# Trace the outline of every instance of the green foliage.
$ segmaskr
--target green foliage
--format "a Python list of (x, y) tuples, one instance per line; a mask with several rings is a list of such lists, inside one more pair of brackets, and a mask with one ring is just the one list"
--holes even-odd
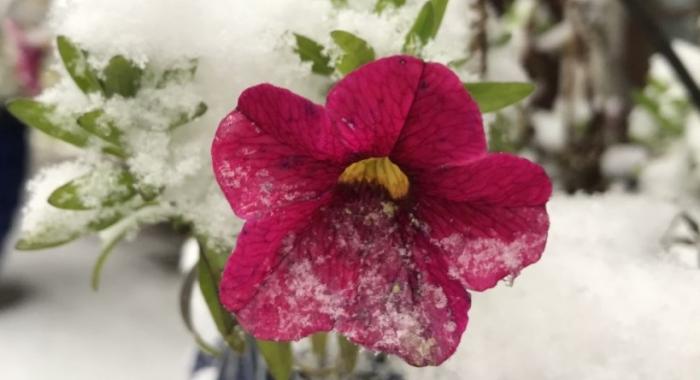
[(420, 56), (421, 50), (430, 40), (435, 38), (440, 28), (448, 2), (448, 0), (428, 0), (421, 9), (412, 27), (406, 35), (404, 45), (402, 51), (405, 53)]
[(325, 364), (327, 357), (327, 349), (328, 333), (324, 332), (320, 332), (312, 335), (311, 338), (312, 349), (322, 367)]
[(378, 14), (381, 14), (387, 7), (392, 6), (398, 8), (404, 5), (406, 1), (407, 0), (377, 0), (377, 1), (374, 8), (374, 12)]
[[(73, 210), (86, 210), (95, 208), (100, 206), (105, 207), (110, 207), (128, 200), (132, 198), (136, 193), (134, 186), (134, 179), (128, 171), (122, 170), (116, 173), (93, 172), (77, 179), (73, 180), (53, 191), (48, 200), (49, 204), (60, 209)], [(101, 194), (101, 199), (99, 199), (99, 205), (87, 205), (83, 197), (87, 194), (93, 194), (95, 193)], [(105, 190), (96, 191), (96, 186)]]
[(172, 122), (170, 126), (170, 130), (177, 128), (190, 122), (206, 113), (208, 109), (207, 105), (201, 101), (192, 113), (183, 112), (177, 119)]
[(535, 89), (534, 84), (519, 82), (479, 82), (475, 83), (465, 83), (464, 86), (478, 105), (481, 112), (486, 113), (494, 112), (521, 101), (533, 93)]
[(92, 270), (91, 283), (92, 288), (96, 291), (99, 290), (101, 279), (101, 274), (103, 270), (105, 264), (107, 260), (113, 251), (116, 246), (126, 235), (126, 231), (122, 231), (121, 233), (115, 234), (104, 243), (97, 260)]
[(183, 321), (186, 327), (193, 337), (200, 350), (212, 356), (219, 356), (221, 352), (207, 343), (201, 336), (195, 328), (192, 319), (191, 307), (192, 293), (198, 276), (197, 275), (198, 268), (196, 267), (190, 270), (182, 284), (180, 292), (180, 313)]
[(122, 133), (111, 121), (107, 120), (104, 111), (100, 109), (94, 110), (84, 114), (77, 119), (78, 125), (88, 132), (104, 140), (109, 143), (119, 146)]
[(186, 64), (181, 67), (177, 67), (165, 70), (157, 81), (156, 88), (163, 89), (169, 82), (188, 82), (193, 80), (196, 74), (198, 66), (198, 59), (190, 59)]
[(332, 39), (340, 48), (343, 52), (343, 54), (336, 65), (337, 70), (344, 75), (354, 70), (364, 64), (373, 61), (375, 58), (375, 53), (372, 47), (369, 46), (366, 41), (349, 32), (340, 30), (334, 30), (331, 34)]
[(359, 348), (342, 335), (338, 335), (338, 345), (340, 354), (339, 357), (340, 361), (339, 366), (339, 372), (342, 374), (348, 374), (352, 372), (357, 364)]
[(513, 136), (518, 127), (508, 120), (500, 113), (496, 115), (494, 122), (490, 126), (488, 130), (489, 140), (489, 151), (494, 152), (509, 152), (513, 153), (517, 152), (520, 148), (515, 142), (515, 138)]
[(58, 52), (66, 69), (78, 87), (85, 93), (95, 93), (103, 90), (96, 74), (87, 62), (87, 53), (82, 50), (75, 44), (65, 36), (57, 36), (57, 42)]
[(200, 259), (197, 266), (197, 270), (200, 289), (218, 330), (229, 347), (235, 351), (242, 352), (245, 346), (245, 341), (242, 333), (233, 317), (224, 308), (220, 303), (218, 290), (224, 262), (226, 255), (222, 255), (207, 247), (207, 244), (204, 238), (199, 237), (200, 255)]
[(80, 128), (71, 128), (75, 123), (71, 120), (61, 116), (57, 113), (54, 106), (47, 105), (31, 99), (15, 99), (7, 103), (7, 108), (10, 113), (26, 125), (37, 129), (51, 136), (76, 146), (83, 147), (87, 145), (89, 135)]
[(675, 94), (668, 85), (653, 78), (649, 78), (645, 87), (642, 91), (636, 90), (632, 92), (632, 98), (636, 105), (642, 109), (648, 114), (658, 127), (654, 134), (648, 138), (644, 138), (643, 141), (638, 141), (656, 150), (665, 144), (682, 135), (684, 131), (684, 126), (692, 108), (690, 103), (686, 97)]
[(293, 360), (291, 346), (290, 342), (275, 342), (271, 341), (257, 340), (258, 347), (267, 364), (269, 371), (275, 380), (289, 380), (292, 374)]
[(21, 251), (40, 250), (57, 247), (66, 244), (75, 240), (82, 236), (81, 231), (75, 231), (66, 235), (54, 233), (53, 229), (46, 232), (30, 236), (23, 236), (19, 238), (15, 245), (15, 249)]
[(111, 58), (109, 62), (103, 71), (103, 75), (104, 79), (102, 83), (105, 96), (110, 97), (116, 95), (120, 95), (126, 98), (134, 97), (138, 91), (140, 87), (143, 74), (143, 69), (131, 61), (120, 55)]
[(334, 70), (330, 65), (330, 57), (323, 53), (324, 48), (322, 45), (308, 37), (296, 33), (294, 34), (296, 41), (296, 46), (294, 50), (303, 62), (312, 62), (312, 72), (322, 75), (328, 75), (332, 74)]

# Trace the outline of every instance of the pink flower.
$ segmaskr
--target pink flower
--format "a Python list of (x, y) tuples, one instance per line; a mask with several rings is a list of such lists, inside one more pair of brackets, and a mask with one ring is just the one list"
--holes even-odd
[(508, 154), (488, 154), (479, 110), (456, 75), (445, 67), (402, 55), (371, 62), (347, 76), (330, 91), (324, 108), (288, 91), (265, 83), (248, 89), (240, 96), (237, 108), (221, 122), (212, 146), (213, 170), (235, 213), (247, 221), (225, 269), (220, 290), (221, 301), (254, 337), (270, 340), (296, 340), (315, 332), (335, 330), (362, 346), (397, 355), (416, 366), (440, 364), (454, 353), (468, 322), (469, 290), (483, 291), (538, 260), (544, 250), (549, 222), (545, 205), (551, 194), (551, 183), (540, 166)]
[(31, 95), (38, 94), (41, 88), (40, 85), (41, 65), (44, 52), (43, 47), (31, 43), (26, 34), (14, 20), (8, 18), (3, 21), (2, 28), (7, 35), (15, 51), (16, 57), (15, 69), (18, 80), (24, 91)]

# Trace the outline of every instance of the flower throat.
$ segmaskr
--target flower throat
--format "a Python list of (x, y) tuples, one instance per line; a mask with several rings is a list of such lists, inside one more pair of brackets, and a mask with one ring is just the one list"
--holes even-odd
[(408, 194), (409, 186), (409, 180), (402, 170), (387, 157), (377, 157), (362, 160), (349, 165), (340, 176), (339, 182), (347, 184), (366, 182), (365, 183), (379, 184), (385, 188), (393, 199), (400, 199)]

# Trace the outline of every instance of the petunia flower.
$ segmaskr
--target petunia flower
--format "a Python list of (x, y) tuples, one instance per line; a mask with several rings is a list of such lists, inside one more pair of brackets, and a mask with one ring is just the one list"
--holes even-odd
[(236, 109), (221, 122), (212, 145), (213, 168), (218, 182), (236, 214), (247, 221), (224, 271), (220, 289), (221, 302), (255, 338), (270, 340), (296, 340), (316, 332), (335, 330), (364, 347), (397, 355), (415, 366), (438, 365), (454, 353), (468, 322), (469, 290), (481, 291), (493, 287), (506, 276), (513, 276), (539, 259), (545, 246), (549, 223), (545, 205), (551, 194), (551, 183), (540, 166), (509, 154), (488, 154), (480, 112), (456, 75), (445, 66), (405, 56), (396, 56), (369, 63), (338, 82), (328, 94), (325, 108), (287, 90), (264, 83), (242, 92)]

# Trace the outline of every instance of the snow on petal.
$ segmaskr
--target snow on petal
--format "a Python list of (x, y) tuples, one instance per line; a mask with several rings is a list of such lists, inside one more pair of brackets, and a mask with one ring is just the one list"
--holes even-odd
[(546, 244), (549, 219), (544, 206), (522, 207), (492, 207), (460, 203), (427, 197), (422, 199), (417, 213), (420, 219), (426, 223), (433, 245), (438, 247), (449, 264), (449, 273), (452, 278), (459, 279), (467, 289), (482, 291), (493, 287), (501, 280), (509, 276), (513, 278), (519, 274), (521, 270), (539, 260)]
[[(249, 240), (239, 242), (241, 252), (258, 253), (267, 249), (266, 257), (280, 257), (279, 264), (264, 263), (265, 268), (274, 268), (263, 280), (259, 280), (248, 302), (224, 303), (236, 314), (242, 326), (258, 338), (280, 340), (295, 340), (317, 331), (337, 330), (352, 340), (369, 348), (398, 355), (413, 365), (436, 365), (447, 359), (456, 349), (466, 325), (469, 296), (458, 282), (448, 278), (446, 265), (439, 256), (429, 257), (432, 248), (421, 230), (404, 221), (412, 217), (386, 205), (392, 202), (388, 194), (381, 191), (366, 191), (349, 186), (339, 189), (331, 203), (320, 208), (305, 228), (291, 230), (282, 238), (275, 232), (267, 231), (259, 236), (274, 236), (281, 244), (248, 248)], [(223, 280), (230, 285), (229, 276), (236, 270), (236, 250)], [(228, 294), (232, 289), (227, 285), (222, 287), (222, 294)]]
[(240, 112), (234, 111), (221, 122), (212, 146), (212, 160), (215, 176), (237, 216), (244, 218), (265, 216), (279, 208), (295, 203), (318, 199), (327, 191), (332, 188), (343, 169), (342, 167), (315, 159), (305, 146), (287, 145), (264, 131)]

